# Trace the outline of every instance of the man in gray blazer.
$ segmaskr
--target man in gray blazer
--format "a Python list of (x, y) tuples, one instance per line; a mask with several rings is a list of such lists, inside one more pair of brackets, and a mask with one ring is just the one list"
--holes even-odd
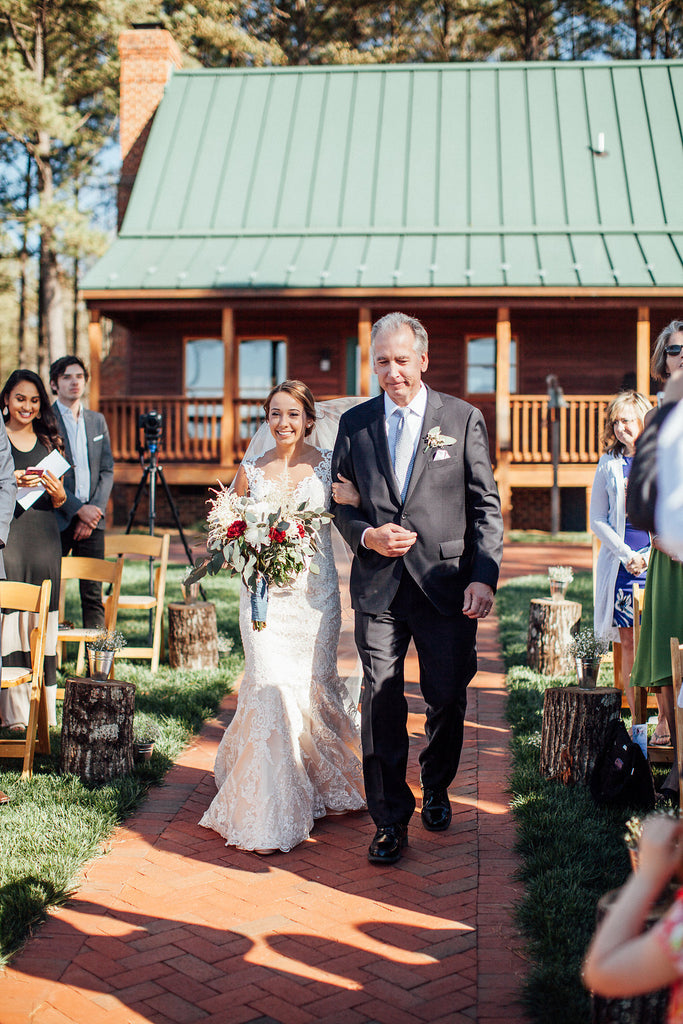
[[(14, 463), (8, 438), (3, 420), (0, 416), (0, 578), (5, 579), (5, 573), (2, 552), (7, 540), (15, 509), (17, 488)], [(0, 790), (0, 805), (8, 803), (10, 798)]]
[[(83, 362), (76, 356), (64, 356), (54, 362), (50, 370), (50, 383), (56, 398), (53, 408), (65, 445), (65, 455), (72, 467), (63, 477), (67, 501), (56, 511), (61, 533), (63, 555), (73, 554), (87, 557), (104, 558), (105, 509), (113, 486), (114, 464), (107, 424), (102, 414), (84, 408), (81, 401), (88, 378), (88, 372)], [(104, 610), (101, 597), (101, 583), (81, 581), (80, 592), (84, 628), (98, 628), (104, 625)]]
[(407, 706), (404, 694), (404, 661), (411, 637), (415, 642), (420, 665), (420, 685), (426, 704), (426, 746), (420, 756), (423, 797), (421, 816), (424, 827), (435, 832), (448, 828), (451, 818), (448, 788), (456, 773), (462, 748), (468, 684), (476, 672), (476, 622), (490, 613), (502, 554), (503, 529), (499, 498), (492, 471), (485, 425), (481, 412), (464, 401), (426, 388), (421, 378), (428, 365), (428, 338), (420, 321), (395, 312), (373, 324), (372, 357), (383, 394), (343, 414), (333, 457), (332, 474), (352, 481), (360, 495), (360, 506), (333, 505), (336, 525), (352, 549), (351, 596), (356, 618), (355, 636), (364, 672), (361, 725), (367, 805), (377, 828), (368, 855), (372, 863), (393, 864), (401, 858), (415, 801), (406, 779), (408, 751)]

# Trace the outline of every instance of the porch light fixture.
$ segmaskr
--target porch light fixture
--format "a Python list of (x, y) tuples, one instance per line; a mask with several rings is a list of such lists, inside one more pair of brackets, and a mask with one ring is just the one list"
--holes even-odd
[(325, 373), (330, 372), (331, 368), (331, 354), (330, 349), (326, 348), (321, 351), (320, 355), (319, 366), (320, 371)]

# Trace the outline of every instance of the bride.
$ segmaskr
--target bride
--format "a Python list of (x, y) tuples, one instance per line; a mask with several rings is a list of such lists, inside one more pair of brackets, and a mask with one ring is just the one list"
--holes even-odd
[[(240, 628), (245, 654), (245, 670), (239, 693), (236, 713), (221, 741), (215, 763), (217, 794), (199, 824), (217, 832), (231, 845), (261, 854), (288, 851), (309, 837), (316, 818), (365, 808), (357, 708), (337, 671), (337, 648), (341, 618), (338, 580), (332, 550), (330, 523), (321, 528), (315, 562), (321, 571), (317, 575), (306, 570), (289, 588), (269, 587), (267, 625), (263, 631), (252, 630), (249, 592), (242, 586), (240, 601)], [(273, 388), (265, 403), (266, 423), (275, 445), (256, 459), (251, 446), (235, 477), (234, 491), (276, 504), (291, 498), (317, 508), (330, 506), (332, 453), (307, 443), (316, 424), (316, 409), (311, 391), (301, 381), (287, 380)], [(335, 501), (354, 505), (359, 498), (351, 483), (335, 483)]]

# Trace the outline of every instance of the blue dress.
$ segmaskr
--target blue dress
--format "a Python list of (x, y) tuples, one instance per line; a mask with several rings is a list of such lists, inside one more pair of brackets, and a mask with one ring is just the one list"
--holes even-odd
[[(613, 624), (618, 627), (629, 628), (633, 627), (633, 584), (637, 582), (643, 590), (647, 576), (647, 569), (637, 577), (628, 572), (624, 565), (620, 563), (615, 585), (615, 598)], [(634, 528), (626, 516), (624, 541), (631, 549), (640, 553), (647, 557), (651, 542), (649, 532)], [(625, 489), (628, 489), (628, 480), (633, 460), (633, 456), (624, 456), (624, 466), (623, 470)]]

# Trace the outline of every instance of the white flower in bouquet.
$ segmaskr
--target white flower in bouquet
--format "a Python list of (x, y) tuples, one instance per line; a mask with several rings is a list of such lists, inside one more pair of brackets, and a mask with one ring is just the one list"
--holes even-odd
[(317, 549), (317, 539), (320, 528), (333, 517), (323, 509), (310, 509), (304, 503), (296, 507), (288, 507), (284, 502), (275, 506), (248, 498), (222, 488), (215, 493), (207, 519), (209, 530), (207, 548), (210, 554), (198, 562), (190, 575), (193, 583), (207, 573), (214, 575), (223, 568), (240, 576), (252, 595), (252, 622), (255, 629), (264, 628), (268, 585), (288, 586), (307, 568), (316, 574), (319, 570), (310, 560)]

